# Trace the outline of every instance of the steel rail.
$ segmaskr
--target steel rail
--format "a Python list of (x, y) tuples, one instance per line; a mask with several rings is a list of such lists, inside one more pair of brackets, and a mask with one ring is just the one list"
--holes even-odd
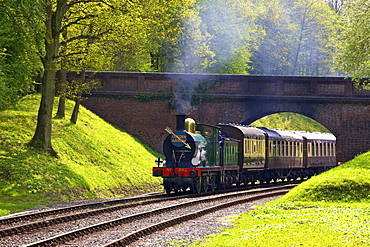
[(26, 220), (35, 219), (55, 214), (62, 213), (66, 213), (74, 211), (82, 210), (83, 209), (94, 208), (108, 205), (108, 206), (112, 205), (123, 204), (143, 200), (153, 198), (157, 198), (166, 197), (165, 193), (160, 193), (162, 194), (151, 196), (142, 196), (134, 197), (119, 199), (110, 200), (99, 202), (84, 204), (61, 208), (53, 209), (37, 212), (6, 216), (0, 217), (0, 226), (3, 225), (19, 221)]
[[(169, 200), (180, 199), (187, 196), (179, 196), (175, 197), (163, 197), (155, 199), (147, 198), (148, 200), (144, 201), (134, 202), (126, 204), (97, 209), (85, 212), (67, 215), (58, 217), (30, 223), (16, 226), (2, 229), (0, 229), (0, 237), (10, 236), (24, 232), (47, 227), (71, 221), (85, 218), (115, 211), (120, 210), (124, 208), (134, 207), (140, 205), (144, 205), (156, 203)], [(58, 210), (52, 210), (56, 213), (59, 213)]]
[(126, 246), (145, 236), (178, 224), (191, 220), (198, 218), (207, 214), (233, 206), (251, 201), (282, 195), (288, 192), (290, 190), (288, 189), (275, 192), (270, 192), (265, 194), (259, 195), (251, 196), (247, 198), (235, 200), (230, 202), (228, 202), (214, 206), (191, 213), (170, 219), (150, 226), (136, 231), (118, 240), (116, 240), (103, 246), (105, 247)]
[[(189, 202), (186, 202), (179, 204), (161, 208), (120, 218), (108, 221), (79, 229), (65, 233), (46, 239), (33, 243), (24, 246), (24, 247), (47, 246), (57, 246), (66, 242), (91, 233), (108, 229), (123, 224), (132, 222), (136, 220), (142, 219), (152, 215), (156, 215), (164, 212), (181, 208), (186, 208), (186, 207), (215, 200), (216, 199), (225, 199), (249, 194), (253, 194), (271, 191), (280, 189), (280, 192), (271, 192), (277, 195), (277, 194), (286, 193), (290, 188), (296, 185), (287, 185), (276, 188), (267, 188), (260, 191), (248, 191), (236, 192), (226, 195), (220, 195), (213, 198), (198, 198)], [(260, 195), (256, 197), (262, 197)]]

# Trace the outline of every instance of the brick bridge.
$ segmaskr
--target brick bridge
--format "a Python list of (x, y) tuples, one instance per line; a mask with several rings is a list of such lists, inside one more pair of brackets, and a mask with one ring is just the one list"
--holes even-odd
[[(338, 161), (347, 161), (359, 154), (370, 150), (370, 91), (359, 89), (353, 86), (350, 80), (346, 80), (342, 77), (275, 76), (225, 75), (150, 73), (101, 72), (94, 75), (94, 78), (102, 82), (103, 87), (93, 93), (84, 101), (83, 105), (114, 125), (135, 136), (158, 152), (162, 152), (162, 142), (167, 134), (164, 129), (168, 126), (175, 129), (175, 114), (180, 109), (200, 123), (214, 124), (232, 122), (249, 124), (258, 119), (267, 115), (282, 112), (293, 112), (307, 116), (322, 124), (337, 137), (337, 153)], [(185, 101), (185, 97), (192, 96), (192, 104), (188, 109), (178, 107), (174, 94)]]

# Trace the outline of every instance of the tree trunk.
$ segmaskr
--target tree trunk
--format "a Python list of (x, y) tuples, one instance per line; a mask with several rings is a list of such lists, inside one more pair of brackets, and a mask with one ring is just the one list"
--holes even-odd
[(60, 83), (58, 88), (60, 97), (59, 98), (58, 109), (56, 115), (57, 118), (65, 118), (65, 103), (66, 99), (65, 97), (65, 93), (63, 89), (65, 87), (66, 83), (66, 70), (64, 69), (62, 70), (61, 71), (61, 79), (59, 83)]
[(56, 155), (56, 152), (53, 150), (51, 142), (52, 117), (53, 103), (54, 102), (55, 86), (54, 82), (55, 76), (55, 70), (49, 69), (44, 72), (44, 76), (42, 84), (42, 96), (38, 112), (38, 116), (36, 130), (34, 135), (30, 143), (31, 146), (42, 149), (41, 150), (50, 152), (52, 155)]
[(56, 115), (57, 118), (65, 118), (65, 105), (66, 99), (64, 95), (62, 95), (59, 97), (58, 108)]
[(76, 124), (78, 116), (79, 109), (80, 103), (80, 97), (78, 97), (75, 102), (75, 104), (72, 115), (70, 121), (74, 123), (75, 124)]
[[(80, 94), (76, 96), (75, 104), (72, 115), (70, 121), (76, 124), (78, 116), (80, 103), (81, 101), (82, 93), (84, 92), (80, 92)], [(83, 84), (85, 80), (86, 71), (84, 70), (82, 70), (80, 76), (80, 80), (79, 84)]]
[[(29, 144), (32, 146), (48, 152), (53, 155), (57, 156), (56, 152), (53, 150), (51, 142), (52, 122), (52, 113), (55, 94), (56, 58), (58, 54), (62, 19), (67, 9), (67, 0), (59, 0), (55, 9), (53, 3), (49, 2), (45, 9), (45, 15), (46, 13), (45, 22), (45, 56), (43, 59), (44, 73), (42, 81), (42, 96), (39, 109), (36, 129), (33, 137)], [(57, 11), (54, 14), (53, 10)]]

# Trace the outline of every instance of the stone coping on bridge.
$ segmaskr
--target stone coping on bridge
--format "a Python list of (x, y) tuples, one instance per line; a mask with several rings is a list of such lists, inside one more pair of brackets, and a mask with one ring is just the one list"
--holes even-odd
[[(236, 100), (248, 98), (261, 99), (269, 98), (271, 99), (294, 100), (308, 100), (325, 101), (329, 100), (359, 102), (369, 103), (370, 99), (370, 90), (365, 90), (353, 85), (351, 79), (343, 77), (313, 76), (301, 76), (279, 75), (275, 76), (265, 75), (240, 75), (206, 74), (166, 73), (142, 72), (120, 72), (109, 71), (105, 72), (86, 72), (87, 78), (93, 78), (102, 82), (102, 87), (92, 92), (93, 96), (107, 97), (128, 96), (146, 93), (154, 94), (168, 94), (175, 93), (179, 90), (192, 91), (193, 95), (207, 94), (217, 98), (227, 98)], [(206, 85), (201, 92), (197, 89), (197, 85)], [(77, 72), (68, 72), (68, 76), (77, 76)]]

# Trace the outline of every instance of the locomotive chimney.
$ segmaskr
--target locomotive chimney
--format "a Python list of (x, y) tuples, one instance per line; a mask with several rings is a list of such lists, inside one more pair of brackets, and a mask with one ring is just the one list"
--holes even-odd
[(177, 130), (181, 130), (181, 131), (185, 130), (185, 119), (186, 115), (184, 114), (177, 114), (176, 117), (176, 128)]

